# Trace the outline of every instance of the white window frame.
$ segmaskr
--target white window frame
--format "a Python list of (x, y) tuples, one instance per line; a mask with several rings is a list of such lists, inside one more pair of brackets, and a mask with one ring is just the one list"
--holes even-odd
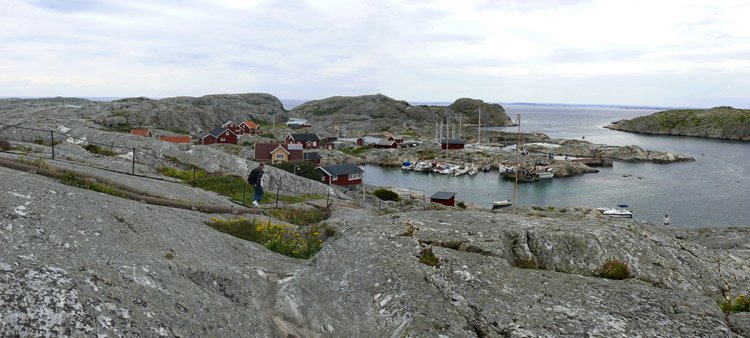
[(362, 177), (362, 173), (352, 173), (350, 174), (349, 175), (349, 180), (354, 180), (363, 178)]
[(284, 159), (284, 154), (282, 153), (279, 153), (275, 154), (276, 159)]

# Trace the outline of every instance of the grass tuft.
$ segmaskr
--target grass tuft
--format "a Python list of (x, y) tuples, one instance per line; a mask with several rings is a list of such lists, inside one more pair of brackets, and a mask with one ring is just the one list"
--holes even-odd
[(625, 262), (619, 260), (611, 259), (605, 262), (602, 266), (601, 271), (601, 277), (609, 279), (620, 280), (630, 278), (630, 270), (628, 266)]
[(421, 249), (419, 256), (421, 262), (427, 265), (435, 267), (439, 265), (439, 263), (440, 259), (434, 254), (431, 246), (424, 247), (426, 248)]

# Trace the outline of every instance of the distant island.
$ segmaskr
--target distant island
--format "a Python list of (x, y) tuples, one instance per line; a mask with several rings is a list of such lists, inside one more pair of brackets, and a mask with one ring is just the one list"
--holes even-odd
[(679, 109), (662, 111), (647, 116), (643, 116), (628, 120), (617, 121), (606, 127), (610, 129), (631, 132), (649, 134), (687, 136), (746, 141), (750, 141), (750, 109), (738, 109), (726, 106), (722, 106), (709, 109)]

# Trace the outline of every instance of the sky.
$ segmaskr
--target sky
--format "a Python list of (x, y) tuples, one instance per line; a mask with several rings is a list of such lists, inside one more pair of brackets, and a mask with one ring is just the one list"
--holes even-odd
[(664, 107), (710, 107), (724, 105), (750, 109), (750, 1), (744, 0), (517, 0), (408, 0), (338, 0), (322, 1), (286, 0), (0, 0), (0, 97), (162, 97), (234, 93), (268, 93), (282, 99), (321, 99), (333, 96), (354, 96), (380, 93), (399, 100), (414, 102), (451, 102), (463, 96), (493, 102), (517, 102), (646, 105)]

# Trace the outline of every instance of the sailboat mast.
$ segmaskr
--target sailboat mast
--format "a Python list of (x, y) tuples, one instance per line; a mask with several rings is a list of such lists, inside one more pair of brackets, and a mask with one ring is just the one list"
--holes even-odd
[(479, 107), (478, 124), (478, 140), (477, 144), (481, 144), (481, 107)]
[(519, 156), (521, 144), (520, 146), (520, 129), (521, 117), (520, 112), (517, 116), (517, 123), (518, 127), (517, 132), (516, 155), (515, 175), (513, 202), (513, 212), (516, 212), (517, 201), (518, 185), (518, 177), (520, 169), (520, 160)]

